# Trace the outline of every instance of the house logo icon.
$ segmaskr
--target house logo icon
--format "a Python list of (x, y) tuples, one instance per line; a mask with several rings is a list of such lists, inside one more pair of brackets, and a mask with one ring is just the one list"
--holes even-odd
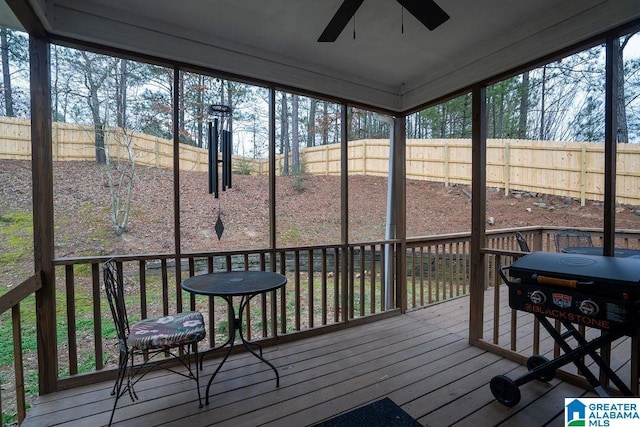
[(565, 411), (566, 417), (566, 427), (582, 427), (586, 425), (586, 405), (578, 399), (574, 399), (566, 405)]

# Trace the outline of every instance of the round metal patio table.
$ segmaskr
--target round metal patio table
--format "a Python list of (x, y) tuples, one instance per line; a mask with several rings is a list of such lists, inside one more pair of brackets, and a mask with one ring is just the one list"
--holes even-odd
[[(248, 305), (249, 301), (255, 296), (279, 289), (287, 283), (287, 277), (278, 273), (262, 271), (229, 271), (227, 272), (218, 272), (194, 276), (184, 280), (181, 284), (182, 289), (194, 294), (221, 297), (226, 301), (229, 309), (230, 316), (233, 320), (233, 326), (229, 328), (229, 338), (225, 343), (202, 354), (200, 362), (200, 369), (202, 369), (202, 359), (206, 353), (227, 347), (226, 354), (211, 377), (207, 384), (205, 405), (209, 403), (209, 391), (213, 381), (230, 354), (235, 344), (237, 330), (242, 342), (249, 352), (272, 368), (276, 375), (276, 387), (279, 387), (279, 374), (275, 366), (265, 359), (262, 355), (262, 347), (258, 344), (247, 341), (243, 335), (241, 323), (244, 311)], [(240, 301), (237, 318), (233, 302), (233, 297), (240, 297)], [(259, 348), (258, 353), (251, 346)]]

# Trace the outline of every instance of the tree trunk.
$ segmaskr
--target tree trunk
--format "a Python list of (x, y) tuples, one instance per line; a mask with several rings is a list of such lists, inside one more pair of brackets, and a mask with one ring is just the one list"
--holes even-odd
[(96, 123), (94, 126), (95, 151), (96, 157), (96, 162), (100, 164), (106, 163), (106, 158), (104, 136), (104, 125), (100, 123)]
[(541, 97), (540, 120), (539, 139), (544, 141), (545, 137), (545, 101), (546, 79), (546, 64), (543, 68), (542, 76)]
[(178, 113), (178, 126), (179, 140), (184, 143), (181, 136), (185, 134), (185, 105), (184, 86), (185, 76), (183, 73), (179, 81), (179, 101), (180, 110)]
[[(233, 84), (229, 79), (227, 82), (226, 105), (233, 108), (233, 97), (234, 95)], [(232, 133), (233, 131), (233, 114), (232, 114), (227, 118), (228, 122), (229, 120), (227, 129)]]
[(327, 102), (323, 102), (323, 118), (322, 139), (322, 144), (327, 146), (328, 142), (328, 129), (329, 125), (328, 108), (328, 104)]
[(120, 59), (119, 61), (118, 84), (116, 90), (116, 123), (118, 127), (125, 128), (126, 126), (126, 116), (127, 80), (127, 59)]
[(310, 107), (308, 120), (307, 125), (307, 147), (314, 147), (315, 145), (316, 128), (315, 123), (316, 110), (317, 104), (317, 100), (314, 99), (310, 99)]
[(629, 143), (625, 98), (625, 84), (624, 66), (623, 51), (631, 35), (627, 35), (621, 43), (619, 38), (613, 39), (614, 48), (614, 52), (616, 52), (617, 58), (616, 64), (617, 68), (617, 89), (616, 110), (617, 132), (617, 143)]
[(523, 73), (522, 78), (520, 98), (519, 115), (518, 129), (517, 136), (520, 139), (526, 139), (527, 131), (527, 124), (529, 101), (529, 72), (527, 71)]
[(199, 83), (197, 95), (197, 105), (196, 107), (197, 111), (196, 115), (197, 119), (197, 146), (203, 148), (204, 146), (204, 129), (203, 125), (204, 119), (204, 86), (205, 84), (204, 79), (204, 75), (199, 75)]
[(292, 143), (291, 141), (292, 149), (292, 175), (298, 175), (301, 171), (300, 167), (299, 148), (298, 121), (298, 96), (294, 94), (292, 97)]
[(14, 117), (15, 115), (13, 105), (11, 82), (11, 76), (9, 68), (9, 61), (8, 38), (7, 40), (8, 31), (5, 27), (0, 30), (0, 39), (2, 63), (3, 75), (3, 83), (5, 103), (5, 115), (9, 117)]
[(289, 143), (288, 116), (287, 118), (288, 109), (286, 97), (286, 93), (282, 93), (281, 104), (281, 131), (280, 152), (283, 156), (282, 176), (286, 176), (289, 175)]

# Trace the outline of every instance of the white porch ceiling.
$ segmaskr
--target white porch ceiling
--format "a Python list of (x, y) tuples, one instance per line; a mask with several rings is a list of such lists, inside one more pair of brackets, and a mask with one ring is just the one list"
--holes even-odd
[(365, 0), (356, 14), (355, 26), (350, 22), (335, 43), (318, 43), (317, 39), (342, 2), (338, 0), (30, 0), (50, 33), (206, 67), (222, 71), (333, 96), (394, 111), (404, 111), (560, 49), (640, 17), (640, 1), (634, 0), (435, 0), (452, 17), (436, 30), (430, 31), (404, 10), (404, 35), (401, 31), (402, 8), (395, 0)]

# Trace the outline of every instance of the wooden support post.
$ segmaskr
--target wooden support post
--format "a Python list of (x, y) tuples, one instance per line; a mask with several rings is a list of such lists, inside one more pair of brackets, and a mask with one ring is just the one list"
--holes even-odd
[(348, 125), (347, 108), (346, 104), (341, 104), (340, 128), (341, 161), (341, 240), (342, 244), (341, 253), (341, 263), (343, 267), (341, 271), (341, 291), (342, 295), (341, 302), (344, 323), (348, 322), (348, 318), (349, 308), (348, 303), (349, 299), (348, 290), (349, 267), (348, 250), (349, 233), (348, 222), (348, 181), (349, 177), (348, 162)]
[[(270, 255), (270, 266), (272, 272), (276, 272), (276, 202), (275, 198), (276, 186), (276, 90), (272, 86), (269, 90), (269, 170), (269, 234), (271, 254)], [(284, 293), (284, 289), (281, 291)]]
[[(173, 109), (172, 113), (173, 121), (173, 178), (174, 218), (174, 243), (175, 261), (176, 299), (177, 311), (182, 312), (183, 308), (182, 299), (181, 280), (181, 228), (180, 205), (180, 133), (179, 126), (180, 96), (180, 71), (178, 67), (174, 67), (173, 72)], [(154, 138), (156, 150), (155, 153), (157, 164), (160, 157), (158, 145), (158, 138)]]
[(50, 69), (50, 45), (47, 39), (29, 36), (31, 104), (31, 133), (32, 155), (34, 266), (36, 272), (40, 271), (42, 275), (42, 288), (36, 292), (36, 303), (38, 350), (39, 390), (42, 395), (55, 391), (57, 387), (58, 361), (57, 351), (56, 324), (55, 271), (53, 264), (54, 248), (53, 187), (51, 96)]
[(403, 313), (407, 310), (407, 270), (406, 265), (407, 261), (406, 228), (406, 121), (406, 116), (394, 118), (394, 146), (395, 150), (394, 159), (394, 186), (395, 198), (394, 202), (396, 239), (400, 240), (398, 251), (396, 254), (396, 272), (395, 277), (396, 299), (396, 307), (400, 308)]
[(603, 247), (604, 251), (604, 255), (612, 256), (615, 244), (615, 210), (616, 188), (617, 121), (616, 114), (616, 103), (618, 99), (617, 74), (618, 76), (618, 51), (619, 47), (618, 43), (614, 43), (614, 36), (608, 36), (606, 43), (606, 72), (605, 85), (606, 89), (605, 96), (605, 151), (604, 155), (605, 159), (604, 172), (604, 222), (603, 226), (604, 234)]
[(469, 342), (472, 343), (483, 338), (484, 283), (485, 273), (485, 256), (481, 253), (481, 249), (485, 244), (486, 190), (486, 88), (482, 86), (475, 86), (472, 91), (472, 195), (471, 236), (470, 255), (471, 259), (470, 272), (470, 309)]

